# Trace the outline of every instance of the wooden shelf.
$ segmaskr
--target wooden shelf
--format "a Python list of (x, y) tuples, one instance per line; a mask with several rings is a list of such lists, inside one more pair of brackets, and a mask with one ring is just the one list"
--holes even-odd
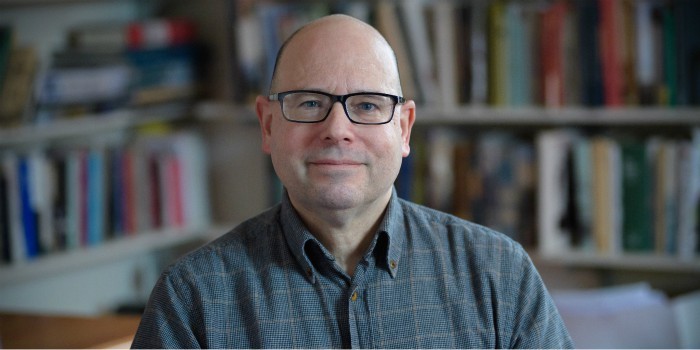
[(20, 314), (14, 313), (0, 313), (0, 335), (2, 335), (2, 345), (7, 348), (45, 348), (66, 349), (93, 348), (97, 349), (116, 348), (126, 348), (130, 346), (140, 321), (140, 315), (102, 315), (94, 317), (59, 315)]
[(0, 0), (0, 7), (24, 7), (28, 6), (51, 5), (60, 5), (72, 3), (79, 3), (98, 2), (117, 1), (115, 0)]
[(521, 108), (500, 108), (465, 106), (448, 109), (440, 109), (418, 106), (416, 123), (421, 124), (478, 125), (523, 126), (554, 126), (558, 127), (569, 126), (661, 126), (700, 125), (700, 108), (618, 108), (614, 109), (602, 108), (582, 108), (578, 107), (550, 108), (525, 107)]
[(98, 264), (114, 261), (121, 260), (159, 250), (186, 244), (200, 242), (204, 243), (215, 238), (231, 228), (227, 226), (219, 225), (201, 229), (172, 229), (144, 232), (140, 233), (136, 236), (120, 238), (108, 241), (98, 246), (82, 248), (69, 251), (53, 253), (28, 261), (0, 267), (0, 285), (8, 285), (52, 275), (62, 272), (75, 270)]
[(637, 253), (634, 254), (628, 253), (616, 255), (607, 255), (585, 252), (567, 252), (562, 254), (550, 255), (546, 255), (534, 253), (533, 258), (545, 263), (551, 263), (569, 267), (602, 269), (615, 270), (634, 270), (654, 272), (673, 273), (683, 273), (700, 274), (700, 257), (696, 257), (691, 259), (684, 259), (672, 256), (667, 256), (650, 253), (643, 254)]
[[(579, 107), (549, 108), (530, 107), (498, 108), (483, 106), (460, 106), (452, 108), (438, 108), (418, 105), (416, 123), (420, 125), (459, 125), (472, 126), (487, 125), (510, 126), (550, 126), (554, 127), (579, 126), (632, 126), (636, 127), (647, 126), (700, 126), (700, 107), (666, 108), (655, 107), (649, 108), (583, 108)], [(241, 105), (226, 102), (214, 101), (208, 101), (199, 104), (195, 107), (194, 114), (199, 120), (226, 120), (248, 122), (257, 121), (253, 106)]]
[(175, 103), (173, 104), (160, 105), (147, 108), (118, 110), (103, 114), (85, 115), (80, 117), (55, 121), (49, 123), (26, 125), (16, 127), (0, 128), (0, 147), (18, 146), (53, 140), (92, 135), (113, 131), (117, 131), (150, 123), (170, 121), (182, 118), (188, 115), (190, 111), (190, 105), (185, 103)]

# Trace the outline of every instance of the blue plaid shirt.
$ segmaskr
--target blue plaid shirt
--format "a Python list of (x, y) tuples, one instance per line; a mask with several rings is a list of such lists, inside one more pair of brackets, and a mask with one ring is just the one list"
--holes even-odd
[(350, 348), (572, 348), (572, 341), (552, 301), (531, 261), (521, 246), (505, 236), (481, 226), (399, 199), (394, 192), (383, 220), (368, 251), (351, 278), (334, 263), (334, 258), (304, 226), (287, 198), (267, 212), (245, 222), (215, 241), (187, 255), (165, 271), (154, 289), (133, 343), (135, 348)]

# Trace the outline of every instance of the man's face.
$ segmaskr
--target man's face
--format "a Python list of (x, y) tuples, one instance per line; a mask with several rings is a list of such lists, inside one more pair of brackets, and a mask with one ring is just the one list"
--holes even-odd
[[(413, 102), (396, 106), (392, 122), (381, 125), (354, 125), (347, 117), (340, 103), (335, 103), (327, 119), (320, 123), (306, 124), (290, 122), (284, 119), (278, 101), (272, 101), (258, 106), (263, 133), (263, 150), (270, 154), (275, 169), (296, 207), (300, 205), (309, 210), (339, 210), (363, 208), (388, 198), (403, 157), (408, 156), (410, 131), (413, 120)], [(367, 91), (400, 95), (398, 77), (391, 53), (376, 37), (360, 31), (344, 30), (337, 26), (320, 30), (311, 29), (298, 35), (288, 46), (280, 62), (273, 92), (303, 89), (317, 90), (339, 95)]]

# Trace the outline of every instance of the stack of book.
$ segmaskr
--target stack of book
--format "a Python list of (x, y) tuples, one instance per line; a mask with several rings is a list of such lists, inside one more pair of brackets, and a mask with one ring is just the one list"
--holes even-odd
[[(85, 24), (73, 27), (66, 34), (66, 44), (51, 55), (50, 62), (39, 62), (32, 48), (14, 47), (12, 27), (6, 26), (0, 29), (0, 81), (4, 81), (0, 98), (3, 102), (0, 118), (4, 125), (26, 122), (44, 122), (67, 117), (99, 113), (116, 109), (168, 102), (175, 100), (182, 101), (195, 97), (197, 90), (197, 63), (199, 52), (194, 24), (184, 19), (167, 18), (163, 19), (148, 19), (136, 22)], [(38, 66), (48, 67), (37, 76)]]

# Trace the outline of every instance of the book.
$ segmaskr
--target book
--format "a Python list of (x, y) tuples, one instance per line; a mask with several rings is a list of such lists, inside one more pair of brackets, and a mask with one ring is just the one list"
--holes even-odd
[(621, 16), (622, 6), (620, 1), (612, 0), (599, 0), (600, 20), (600, 48), (603, 77), (603, 83), (604, 99), (606, 107), (615, 107), (624, 105), (624, 72), (621, 54), (620, 50), (623, 46), (624, 39), (622, 37), (623, 33), (622, 29)]
[(655, 164), (655, 211), (654, 215), (655, 219), (655, 251), (661, 254), (675, 253), (676, 249), (677, 228), (678, 222), (677, 176), (678, 158), (678, 145), (677, 141), (668, 139), (662, 139), (659, 143), (656, 155)]
[(578, 17), (577, 33), (581, 49), (580, 70), (581, 72), (580, 77), (582, 88), (581, 103), (585, 106), (602, 106), (604, 102), (600, 48), (598, 31), (595, 29), (599, 27), (600, 19), (598, 8), (600, 4), (596, 1), (584, 0), (577, 0), (574, 4)]
[(678, 66), (677, 31), (676, 14), (670, 6), (664, 6), (661, 10), (662, 14), (663, 50), (663, 72), (662, 105), (675, 106), (678, 104)]
[(131, 71), (127, 65), (115, 65), (110, 66), (71, 68), (57, 68), (49, 70), (44, 76), (38, 98), (38, 103), (48, 106), (79, 104), (87, 104), (117, 101), (125, 101), (129, 95), (131, 83), (130, 77)]
[(575, 196), (575, 204), (577, 219), (577, 225), (574, 229), (572, 240), (572, 245), (577, 249), (590, 252), (595, 250), (592, 231), (593, 223), (593, 190), (592, 175), (593, 167), (592, 162), (591, 145), (590, 140), (582, 138), (575, 141), (572, 146), (573, 174), (573, 184)]
[(452, 207), (452, 213), (457, 216), (467, 220), (474, 220), (474, 214), (472, 202), (477, 197), (474, 193), (478, 192), (482, 188), (473, 180), (477, 177), (472, 166), (475, 150), (474, 144), (468, 140), (456, 140), (454, 144), (454, 150), (453, 154), (454, 158), (453, 164), (454, 182), (454, 197)]
[(125, 53), (129, 66), (134, 72), (129, 89), (129, 104), (137, 106), (154, 104), (177, 100), (187, 100), (197, 96), (197, 89), (198, 75), (196, 66), (199, 53), (197, 45), (178, 45), (151, 49), (129, 50)]
[(2, 91), (2, 87), (6, 77), (8, 69), (11, 52), (13, 45), (13, 27), (8, 25), (0, 25), (0, 91)]
[(38, 214), (32, 204), (31, 169), (27, 157), (20, 157), (18, 160), (17, 173), (19, 189), (19, 204), (24, 240), (26, 255), (29, 260), (36, 258), (40, 254), (38, 223)]
[(408, 99), (420, 100), (420, 96), (412, 63), (405, 37), (399, 21), (397, 17), (397, 12), (394, 4), (390, 2), (381, 1), (376, 3), (376, 26), (379, 32), (383, 35), (394, 50), (401, 79), (402, 94)]
[(10, 221), (9, 206), (8, 182), (4, 172), (0, 167), (0, 265), (11, 262), (11, 255), (10, 251), (11, 247), (10, 238), (10, 226), (9, 219)]
[(693, 130), (692, 140), (684, 140), (679, 144), (678, 195), (678, 213), (677, 256), (682, 259), (688, 259), (694, 256), (695, 247), (697, 246), (697, 210), (700, 202), (698, 202), (700, 187), (700, 150), (697, 146), (697, 130)]
[(434, 30), (435, 53), (436, 57), (435, 62), (437, 68), (438, 96), (439, 101), (435, 101), (441, 108), (452, 109), (458, 105), (458, 92), (459, 94), (457, 67), (457, 36), (456, 5), (450, 2), (442, 1), (434, 4), (434, 9), (435, 17), (433, 21), (435, 29)]
[(419, 102), (429, 106), (433, 106), (437, 104), (441, 92), (438, 91), (438, 86), (435, 73), (434, 49), (430, 43), (429, 28), (427, 23), (424, 4), (419, 0), (405, 0), (397, 4), (401, 20), (402, 27), (406, 34), (406, 41), (415, 69), (415, 82), (421, 98)]
[(106, 216), (107, 206), (106, 208), (107, 198), (106, 194), (107, 180), (105, 151), (98, 146), (94, 146), (88, 151), (87, 158), (87, 182), (86, 189), (88, 197), (87, 200), (88, 205), (87, 212), (87, 246), (96, 246), (101, 244), (105, 240), (107, 227)]
[(448, 212), (452, 211), (454, 188), (454, 174), (452, 169), (454, 156), (454, 147), (453, 143), (454, 135), (453, 130), (446, 128), (435, 128), (428, 131), (426, 138), (426, 158), (427, 162), (426, 185), (426, 203), (429, 207)]
[(636, 38), (635, 52), (636, 60), (636, 75), (635, 79), (639, 90), (639, 102), (643, 105), (648, 105), (655, 103), (654, 90), (659, 78), (655, 60), (656, 56), (654, 52), (660, 49), (655, 46), (653, 15), (653, 8), (651, 0), (641, 0), (636, 3), (635, 10)]
[(24, 230), (22, 218), (22, 210), (20, 189), (19, 172), (18, 174), (19, 159), (18, 155), (14, 153), (4, 153), (2, 156), (2, 170), (4, 174), (7, 185), (7, 197), (9, 222), (9, 233), (8, 231), (9, 241), (10, 259), (11, 263), (18, 263), (28, 260), (27, 248), (25, 243)]
[(567, 12), (567, 6), (565, 1), (555, 1), (541, 14), (540, 44), (541, 74), (541, 85), (543, 105), (547, 107), (560, 107), (564, 105), (565, 88), (563, 54), (564, 37), (565, 27), (565, 19)]
[(592, 178), (593, 190), (593, 220), (592, 233), (597, 252), (606, 255), (614, 255), (622, 252), (622, 227), (621, 218), (622, 214), (621, 171), (621, 156), (619, 146), (615, 140), (604, 136), (596, 136), (591, 139), (591, 150), (593, 170)]
[(510, 53), (507, 51), (509, 39), (506, 30), (506, 7), (504, 1), (495, 1), (488, 5), (487, 30), (488, 88), (488, 101), (491, 106), (505, 106), (509, 101), (508, 88), (510, 81), (508, 66), (508, 57)]
[(471, 101), (472, 91), (472, 56), (471, 52), (472, 48), (472, 7), (463, 3), (462, 5), (456, 5), (455, 34), (456, 75), (457, 93), (458, 105), (465, 105)]
[(700, 3), (692, 0), (680, 0), (674, 2), (675, 15), (677, 27), (676, 39), (677, 41), (677, 53), (678, 65), (677, 69), (678, 79), (678, 105), (700, 105), (700, 59), (697, 54), (700, 50), (700, 38), (696, 33), (700, 32), (700, 23), (697, 19), (696, 14), (700, 12)]
[(506, 43), (508, 56), (506, 71), (509, 76), (507, 105), (519, 107), (530, 106), (534, 104), (533, 89), (533, 81), (532, 76), (535, 72), (535, 68), (533, 62), (534, 50), (532, 50), (534, 42), (534, 20), (533, 13), (525, 4), (510, 2), (506, 4), (505, 15), (505, 26), (506, 34), (508, 38)]
[(0, 126), (12, 125), (16, 125), (27, 119), (33, 97), (33, 91), (35, 78), (39, 65), (39, 60), (36, 52), (34, 48), (26, 46), (17, 46), (11, 48), (4, 78), (0, 92)]
[(53, 221), (54, 215), (53, 199), (56, 191), (56, 179), (52, 161), (51, 161), (43, 150), (33, 150), (26, 156), (28, 164), (30, 177), (29, 182), (31, 207), (35, 210), (37, 224), (36, 229), (39, 242), (39, 249), (42, 254), (56, 250), (56, 243), (55, 226)]
[(489, 76), (488, 72), (490, 71), (488, 53), (488, 23), (486, 14), (487, 8), (485, 2), (471, 2), (469, 5), (471, 10), (470, 25), (471, 62), (470, 75), (471, 79), (470, 84), (471, 98), (469, 102), (474, 105), (484, 105), (488, 103), (489, 90)]
[(568, 129), (557, 129), (540, 132), (536, 135), (537, 165), (538, 180), (537, 187), (537, 206), (539, 234), (539, 250), (544, 255), (556, 255), (571, 249), (571, 232), (562, 228), (560, 224), (565, 215), (569, 192), (568, 188), (574, 184), (568, 183), (567, 168), (567, 159), (572, 146), (580, 136), (575, 131)]
[(653, 222), (652, 173), (652, 167), (646, 144), (636, 140), (621, 142), (622, 164), (623, 219), (622, 228), (623, 250), (631, 252), (652, 252), (654, 248)]
[(69, 46), (73, 48), (99, 48), (125, 50), (130, 49), (155, 48), (180, 45), (193, 42), (196, 36), (196, 28), (193, 22), (180, 18), (153, 18), (140, 21), (126, 22), (96, 23), (90, 23), (73, 27), (69, 30), (68, 37)]

